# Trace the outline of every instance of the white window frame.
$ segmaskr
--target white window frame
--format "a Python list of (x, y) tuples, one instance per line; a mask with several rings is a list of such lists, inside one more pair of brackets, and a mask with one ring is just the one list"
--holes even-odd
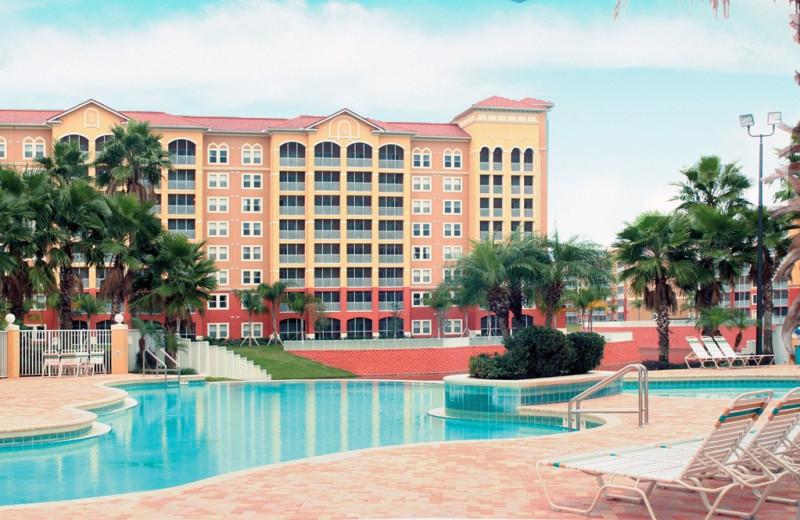
[(431, 335), (431, 326), (432, 320), (412, 320), (412, 335)]
[[(23, 159), (33, 159), (45, 156), (45, 147), (46, 143), (43, 137), (34, 138), (30, 137), (26, 137), (23, 141)], [(30, 153), (28, 153), (27, 146), (30, 146)]]
[[(261, 189), (263, 186), (263, 175), (255, 173), (248, 173), (246, 174), (242, 174), (242, 189)], [(258, 183), (258, 186), (256, 186), (256, 179)], [(250, 184), (249, 186), (246, 184)]]
[[(229, 148), (227, 144), (219, 144), (213, 143), (208, 145), (207, 152), (208, 164), (228, 164), (229, 160)], [(212, 151), (213, 153), (213, 161), (212, 158)], [(222, 159), (224, 154), (224, 160)]]
[[(263, 234), (263, 225), (262, 221), (242, 221), (242, 228), (241, 237), (261, 237)], [(250, 230), (248, 233), (245, 233), (246, 226), (248, 226)]]
[(229, 186), (229, 173), (208, 173), (208, 180), (207, 184), (209, 189), (227, 189)]
[(449, 268), (444, 268), (443, 271), (443, 276), (442, 280), (445, 281), (451, 280), (454, 278), (455, 274), (455, 269)]
[(412, 224), (412, 237), (424, 238), (431, 237), (432, 233), (432, 227), (431, 223), (425, 222), (416, 222)]
[(428, 291), (423, 291), (419, 292), (415, 291), (416, 292), (412, 292), (412, 307), (425, 307), (424, 300), (426, 297), (430, 297), (431, 293)]
[(462, 192), (463, 188), (463, 179), (460, 177), (443, 177), (443, 191), (448, 192)]
[(426, 148), (423, 149), (415, 148), (412, 153), (412, 167), (419, 169), (430, 169), (432, 166), (432, 155), (430, 149)]
[(230, 299), (228, 293), (211, 293), (207, 302), (207, 308), (210, 310), (225, 310), (229, 309)]
[(412, 246), (412, 260), (417, 261), (430, 261), (432, 253), (431, 246)]
[[(263, 337), (264, 323), (262, 322), (252, 322), (254, 332), (252, 337), (259, 338)], [(241, 337), (246, 338), (250, 335), (248, 331), (250, 323), (246, 321), (241, 324)]]
[(419, 199), (415, 200), (412, 200), (412, 214), (425, 215), (430, 215), (432, 212), (432, 201), (429, 199)]
[(448, 260), (455, 260), (461, 257), (463, 253), (462, 246), (443, 246), (443, 260), (447, 261)]
[(207, 227), (207, 235), (210, 237), (229, 237), (229, 221), (209, 221)]
[[(209, 337), (219, 339), (229, 339), (229, 323), (225, 322), (226, 323), (207, 323), (207, 333)], [(212, 334), (212, 327), (215, 330)]]
[(462, 223), (443, 223), (443, 237), (448, 238), (458, 238), (462, 237)]
[[(443, 153), (443, 168), (448, 169), (462, 169), (462, 152), (458, 149), (453, 150), (449, 149), (445, 149)], [(450, 164), (448, 167), (447, 163), (449, 159)]]
[(251, 262), (260, 261), (263, 259), (263, 246), (256, 246), (246, 245), (241, 247), (241, 260), (244, 261), (253, 261)]
[(443, 214), (448, 215), (462, 215), (462, 201), (457, 199), (449, 199), (443, 201)]
[(432, 184), (431, 177), (427, 176), (412, 176), (412, 192), (430, 192), (432, 189)]
[(1, 137), (0, 138), (0, 159), (6, 159), (7, 157), (7, 142), (5, 138)]
[(242, 285), (259, 285), (263, 280), (263, 273), (261, 269), (248, 269), (241, 271), (241, 277)]
[(229, 260), (229, 250), (228, 246), (211, 245), (213, 246), (207, 246), (207, 257), (216, 261), (220, 261), (221, 262)]
[(412, 269), (412, 284), (417, 285), (431, 285), (431, 269)]
[(228, 213), (229, 209), (229, 197), (208, 197), (206, 206), (209, 213)]
[[(263, 213), (263, 198), (259, 197), (245, 197), (241, 199), (242, 201), (242, 213)], [(247, 207), (252, 205), (252, 208)]]
[(444, 333), (452, 335), (461, 335), (463, 331), (463, 320), (459, 319), (446, 319), (444, 323)]
[(248, 143), (242, 146), (242, 165), (261, 165), (263, 162), (263, 147), (259, 144), (252, 145)]
[(229, 269), (220, 269), (216, 271), (215, 276), (218, 285), (225, 286), (229, 285)]

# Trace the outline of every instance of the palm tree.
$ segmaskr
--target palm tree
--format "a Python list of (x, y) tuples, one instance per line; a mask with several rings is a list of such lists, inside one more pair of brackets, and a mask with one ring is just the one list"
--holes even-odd
[(301, 326), (301, 342), (304, 342), (306, 334), (306, 323), (310, 322), (315, 323), (320, 317), (324, 316), (324, 306), (321, 300), (311, 293), (299, 292), (288, 293), (287, 304), (291, 311), (299, 315)]
[(160, 141), (162, 136), (153, 132), (147, 121), (141, 122), (130, 120), (126, 126), (115, 125), (112, 129), (112, 139), (107, 142), (94, 164), (97, 168), (97, 184), (106, 188), (108, 194), (115, 193), (121, 186), (127, 194), (134, 194), (141, 200), (151, 200), (155, 198), (154, 188), (159, 187), (163, 170), (172, 168), (168, 152), (162, 148)]
[(263, 314), (267, 309), (264, 300), (257, 290), (252, 289), (250, 290), (235, 290), (233, 291), (237, 298), (240, 302), (241, 308), (247, 312), (249, 321), (248, 336), (244, 338), (241, 345), (247, 342), (249, 347), (253, 344), (260, 345), (253, 335), (253, 316), (256, 314)]
[(733, 312), (729, 319), (725, 324), (726, 328), (733, 329), (737, 329), (737, 333), (735, 338), (734, 349), (738, 350), (740, 344), (743, 338), (743, 334), (746, 329), (756, 324), (756, 321), (748, 317), (747, 313), (742, 310), (738, 310)]
[(434, 312), (437, 323), (437, 339), (443, 335), (444, 321), (448, 311), (452, 308), (453, 304), (449, 288), (445, 285), (440, 285), (427, 296), (423, 298), (423, 304), (431, 308)]
[(747, 206), (751, 203), (743, 197), (744, 191), (751, 187), (749, 179), (742, 174), (740, 166), (735, 163), (724, 164), (719, 156), (702, 156), (696, 164), (679, 172), (687, 178), (684, 182), (672, 183), (680, 189), (678, 193), (673, 199), (681, 202), (679, 209), (688, 209), (697, 205), (703, 205), (716, 208), (723, 212), (732, 209)]
[(695, 278), (694, 262), (688, 249), (690, 245), (690, 230), (687, 218), (681, 214), (666, 215), (654, 212), (640, 215), (633, 223), (626, 223), (626, 228), (619, 233), (613, 245), (616, 250), (616, 259), (626, 267), (620, 274), (620, 281), (629, 280), (631, 289), (634, 295), (643, 297), (645, 307), (656, 314), (656, 318), (659, 340), (659, 361), (669, 362), (669, 314), (677, 310), (677, 287), (683, 287)]
[(283, 345), (279, 332), (278, 323), (278, 315), (280, 311), (280, 305), (286, 296), (287, 283), (278, 281), (272, 284), (263, 283), (258, 286), (257, 290), (263, 299), (270, 303), (268, 311), (272, 318), (272, 332), (268, 341), (268, 345), (274, 341)]
[[(571, 301), (573, 306), (579, 309), (582, 317), (582, 330), (586, 329), (592, 331), (592, 314), (594, 309), (606, 307), (605, 300), (610, 295), (610, 291), (604, 287), (590, 286), (567, 292), (566, 297)], [(588, 318), (585, 317), (588, 310)]]
[(701, 309), (700, 314), (695, 323), (695, 327), (705, 335), (716, 336), (720, 334), (720, 328), (731, 321), (733, 317), (733, 312), (728, 308), (715, 306), (709, 308)]
[(101, 314), (106, 314), (105, 306), (102, 302), (98, 300), (92, 295), (88, 293), (83, 293), (76, 296), (75, 303), (78, 310), (87, 316), (87, 328), (91, 330), (92, 317)]
[(631, 303), (631, 307), (635, 308), (637, 311), (637, 320), (641, 322), (641, 309), (643, 305), (643, 302), (641, 298), (635, 298)]
[[(148, 292), (139, 293), (131, 302), (131, 306), (151, 313), (160, 313), (164, 315), (165, 327), (169, 336), (174, 336), (180, 329), (182, 320), (191, 321), (191, 313), (194, 309), (203, 316), (211, 291), (217, 288), (216, 269), (213, 260), (207, 258), (203, 249), (205, 242), (191, 243), (184, 234), (163, 234), (160, 240), (157, 255), (146, 258), (147, 267), (139, 276), (138, 284), (151, 288)], [(169, 355), (175, 355), (175, 345), (168, 342)]]

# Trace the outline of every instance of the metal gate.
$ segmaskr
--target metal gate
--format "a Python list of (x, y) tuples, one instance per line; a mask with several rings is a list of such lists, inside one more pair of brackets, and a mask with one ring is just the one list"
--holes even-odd
[(104, 372), (109, 372), (111, 364), (111, 330), (59, 330), (37, 329), (38, 330), (20, 330), (20, 376), (42, 376), (42, 353), (46, 351), (53, 351), (62, 354), (73, 354), (100, 350), (104, 351)]

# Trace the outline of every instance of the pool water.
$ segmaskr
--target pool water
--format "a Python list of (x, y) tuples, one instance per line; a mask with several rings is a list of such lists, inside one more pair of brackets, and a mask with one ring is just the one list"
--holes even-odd
[[(793, 388), (800, 386), (800, 379), (738, 379), (732, 373), (730, 377), (723, 379), (689, 380), (650, 380), (649, 395), (660, 397), (680, 397), (705, 398), (732, 399), (743, 393), (764, 389), (772, 389), (775, 397), (780, 397)], [(637, 394), (637, 383), (632, 381), (625, 381), (623, 385), (623, 392), (629, 394)]]
[(111, 433), (95, 438), (52, 445), (0, 448), (0, 505), (72, 499), (170, 487), (237, 470), (275, 463), (365, 448), (435, 441), (470, 439), (492, 439), (561, 433), (565, 429), (553, 426), (534, 426), (518, 422), (465, 421), (432, 417), (426, 412), (443, 405), (443, 388), (442, 384), (387, 381), (324, 381), (256, 384), (223, 384), (162, 387), (126, 390), (140, 405), (128, 410), (100, 416), (99, 421), (111, 426)]

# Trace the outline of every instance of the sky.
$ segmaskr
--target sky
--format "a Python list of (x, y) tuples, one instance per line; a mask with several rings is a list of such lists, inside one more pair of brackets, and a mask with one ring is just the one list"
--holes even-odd
[[(693, 165), (703, 155), (720, 155), (725, 162), (737, 162), (755, 183), (758, 173), (758, 139), (749, 137), (738, 121), (739, 114), (754, 113), (757, 132), (769, 132), (765, 114), (779, 110), (792, 125), (800, 118), (800, 89), (793, 81), (794, 70), (800, 67), (800, 55), (788, 25), (789, 3), (785, 0), (732, 0), (728, 19), (700, 0), (629, 0), (616, 21), (613, 17), (616, 0), (213, 0), (135, 0), (0, 0), (0, 108), (61, 110), (92, 98), (119, 110), (158, 110), (176, 114), (275, 117), (330, 114), (344, 107), (378, 120), (447, 122), (474, 103), (493, 95), (513, 98), (534, 97), (555, 103), (549, 115), (549, 230), (609, 245), (625, 224), (644, 211), (669, 210), (681, 170)], [(774, 150), (787, 144), (787, 133), (765, 138), (765, 175), (778, 164)], [(755, 187), (748, 196), (757, 201)]]

